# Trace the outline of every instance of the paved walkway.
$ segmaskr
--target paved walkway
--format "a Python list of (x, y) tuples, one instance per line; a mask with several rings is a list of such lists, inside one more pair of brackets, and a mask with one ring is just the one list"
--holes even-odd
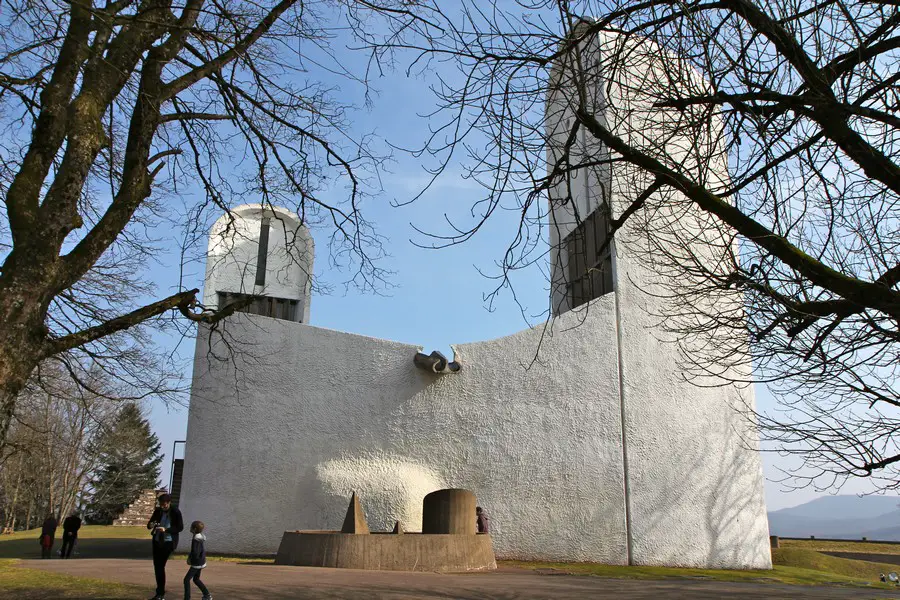
[[(568, 600), (592, 598), (612, 598), (622, 600), (675, 598), (688, 599), (746, 598), (751, 599), (776, 598), (791, 599), (896, 598), (900, 596), (879, 590), (697, 581), (635, 581), (558, 574), (550, 575), (518, 570), (505, 570), (482, 574), (453, 574), (382, 572), (217, 562), (212, 561), (202, 577), (217, 600), (258, 600), (263, 599), (394, 600), (443, 599), (451, 600)], [(27, 560), (22, 563), (26, 567), (147, 586), (148, 596), (152, 594), (153, 572), (151, 561), (136, 559), (81, 559), (77, 560)], [(169, 599), (182, 598), (182, 578), (187, 566), (181, 560), (169, 561)], [(195, 587), (191, 597), (200, 598)]]

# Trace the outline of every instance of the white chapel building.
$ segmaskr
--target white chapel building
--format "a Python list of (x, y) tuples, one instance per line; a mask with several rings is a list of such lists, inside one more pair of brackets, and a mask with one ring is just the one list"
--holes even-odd
[[(211, 527), (210, 552), (275, 553), (285, 529), (339, 529), (351, 492), (359, 493), (371, 530), (389, 531), (398, 519), (407, 531), (420, 530), (423, 496), (441, 488), (470, 488), (490, 515), (496, 557), (715, 568), (769, 568), (771, 564), (761, 464), (747, 410), (753, 406), (752, 387), (699, 387), (684, 380), (675, 345), (660, 340), (653, 317), (664, 300), (645, 292), (655, 277), (640, 248), (642, 241), (622, 228), (606, 252), (598, 252), (611, 223), (634, 198), (633, 174), (618, 165), (575, 174), (549, 192), (552, 199), (573, 190), (570, 203), (551, 203), (550, 228), (553, 315), (550, 324), (493, 340), (453, 346), (460, 371), (438, 375), (416, 368), (412, 360), (421, 347), (310, 326), (313, 246), (309, 233), (292, 212), (248, 203), (221, 217), (211, 231), (204, 298), (208, 306), (220, 306), (244, 294), (256, 297), (246, 312), (233, 315), (211, 332), (202, 328), (197, 339), (180, 505), (186, 520), (201, 519)], [(597, 109), (614, 132), (622, 114), (642, 101), (634, 78), (653, 78), (653, 63), (608, 76), (595, 86)], [(552, 136), (561, 136), (573, 116), (564, 84), (547, 100)], [(617, 40), (601, 35), (586, 45), (586, 54), (608, 52)], [(707, 167), (721, 177), (728, 177), (724, 159)], [(584, 138), (579, 151), (600, 154), (603, 150)]]

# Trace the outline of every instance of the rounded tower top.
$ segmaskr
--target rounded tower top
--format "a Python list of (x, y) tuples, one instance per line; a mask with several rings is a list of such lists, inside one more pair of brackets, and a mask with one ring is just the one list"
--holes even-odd
[(265, 316), (304, 323), (309, 321), (314, 252), (314, 242), (307, 229), (294, 213), (286, 209), (262, 204), (245, 204), (232, 209), (217, 220), (210, 231), (208, 249), (204, 296), (204, 305), (211, 307), (221, 307), (229, 302), (250, 295), (257, 297), (243, 311)]

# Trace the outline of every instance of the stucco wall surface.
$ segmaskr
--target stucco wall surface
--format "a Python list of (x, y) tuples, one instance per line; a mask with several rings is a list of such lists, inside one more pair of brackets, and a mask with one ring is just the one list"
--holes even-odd
[(771, 568), (771, 562), (760, 459), (756, 452), (757, 438), (745, 409), (753, 404), (752, 389), (733, 386), (701, 387), (686, 380), (673, 344), (662, 341), (657, 318), (637, 308), (650, 302), (639, 286), (651, 287), (650, 279), (620, 258), (618, 273), (628, 281), (617, 280), (619, 301), (630, 309), (621, 311), (622, 359), (622, 395), (629, 493), (629, 518), (634, 563), (715, 568)]
[[(674, 303), (677, 294), (703, 281), (693, 282), (682, 268), (671, 269), (671, 260), (680, 265), (698, 260), (712, 273), (722, 268), (730, 239), (726, 228), (670, 189), (649, 197), (646, 211), (617, 234), (613, 260), (622, 365), (622, 401), (629, 494), (628, 503), (634, 564), (665, 564), (681, 566), (770, 568), (771, 563), (761, 464), (754, 449), (759, 441), (747, 410), (755, 405), (751, 386), (722, 385), (750, 370), (749, 365), (736, 365), (722, 378), (688, 381), (685, 368), (690, 361), (666, 329), (670, 316), (681, 310)], [(650, 47), (642, 52), (621, 52), (619, 38), (601, 39), (601, 51), (633, 56), (637, 63), (624, 65), (622, 77), (609, 79), (603, 86), (608, 99), (604, 117), (629, 145), (641, 146), (665, 138), (668, 158), (710, 185), (728, 180), (726, 157), (719, 149), (722, 135), (721, 122), (714, 121), (691, 137), (672, 136), (671, 116), (654, 107), (659, 91), (671, 86), (705, 88), (705, 83), (683, 64), (681, 76), (673, 76), (675, 57), (664, 63)], [(647, 174), (619, 167), (610, 173), (614, 215), (620, 215), (650, 182)], [(671, 244), (666, 254), (650, 243), (645, 231), (653, 231), (656, 239)], [(735, 332), (722, 329), (720, 342), (711, 336), (709, 343), (733, 344)], [(716, 298), (717, 302), (739, 302), (739, 298)], [(680, 273), (675, 281), (663, 273)]]
[[(339, 529), (351, 490), (358, 491), (372, 530), (389, 530), (398, 518), (408, 531), (420, 530), (422, 498), (428, 492), (447, 487), (471, 488), (490, 515), (496, 555), (621, 563), (627, 562), (621, 434), (613, 296), (596, 301), (587, 315), (574, 313), (554, 321), (550, 330), (527, 330), (508, 337), (456, 347), (456, 359), (465, 366), (458, 374), (434, 376), (415, 369), (412, 360), (418, 347), (251, 315), (233, 315), (226, 324), (226, 337), (244, 349), (234, 360), (210, 360), (204, 332), (198, 340), (190, 411), (181, 504), (186, 520), (201, 519), (209, 526), (210, 548), (223, 552), (275, 552), (285, 529)], [(226, 356), (220, 338), (213, 336), (216, 356)], [(533, 362), (543, 333), (539, 362)]]
[[(221, 552), (274, 552), (285, 529), (339, 529), (351, 490), (359, 492), (372, 530), (389, 530), (398, 518), (409, 531), (420, 529), (422, 496), (445, 486), (473, 489), (490, 514), (497, 556), (628, 563), (628, 543), (614, 293), (551, 321), (550, 331), (527, 330), (506, 338), (456, 347), (463, 370), (455, 375), (431, 376), (412, 367), (413, 346), (250, 315), (235, 315), (226, 324), (226, 338), (245, 350), (232, 360), (210, 360), (205, 334), (198, 340), (182, 493), (184, 518), (204, 520), (210, 528), (211, 548)], [(671, 360), (641, 332), (633, 332), (638, 345), (626, 351), (635, 363), (626, 372), (626, 416), (633, 561), (639, 564), (683, 564), (744, 568), (769, 566), (758, 457), (732, 431), (741, 418), (715, 389), (704, 393), (680, 380)], [(218, 337), (213, 336), (216, 356), (227, 356)], [(539, 361), (531, 365), (543, 332)]]

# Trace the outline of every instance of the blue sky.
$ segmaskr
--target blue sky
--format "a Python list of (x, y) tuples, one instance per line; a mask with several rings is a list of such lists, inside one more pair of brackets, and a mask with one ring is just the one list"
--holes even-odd
[[(437, 349), (450, 353), (449, 344), (489, 339), (515, 332), (529, 325), (509, 293), (501, 293), (489, 311), (483, 296), (493, 290), (495, 284), (478, 271), (496, 272), (494, 265), (515, 231), (517, 215), (501, 211), (474, 239), (461, 246), (435, 251), (415, 247), (409, 240), (425, 241), (412, 226), (439, 231), (444, 214), (463, 219), (473, 202), (480, 198), (480, 189), (474, 183), (461, 177), (462, 167), (456, 162), (416, 204), (394, 208), (390, 202), (410, 200), (430, 178), (418, 159), (398, 151), (382, 178), (385, 192), (365, 202), (362, 210), (386, 239), (387, 258), (379, 265), (394, 272), (389, 282), (394, 286), (381, 295), (363, 294), (351, 288), (345, 292), (339, 284), (331, 295), (313, 295), (311, 314), (312, 325), (422, 345), (426, 350)], [(428, 120), (416, 116), (431, 111), (435, 101), (425, 81), (397, 72), (374, 82), (376, 91), (369, 106), (355, 111), (353, 129), (356, 133), (372, 132), (401, 147), (420, 145), (427, 134)], [(534, 268), (517, 276), (514, 289), (532, 324), (540, 321), (548, 303), (548, 286), (542, 271)], [(186, 438), (187, 412), (183, 407), (148, 404), (151, 423), (168, 455), (174, 441)], [(146, 274), (156, 283), (160, 294), (168, 292), (177, 284), (178, 263), (177, 238), (172, 237), (172, 252), (158, 256), (159, 263)], [(820, 494), (810, 489), (786, 493), (775, 481), (767, 481), (767, 499), (770, 510), (803, 503)], [(347, 274), (329, 271), (322, 232), (312, 232), (317, 238), (316, 275), (326, 282), (340, 283)], [(327, 73), (309, 73), (335, 86), (340, 97), (356, 99), (363, 106), (361, 90)], [(769, 454), (763, 456), (767, 479), (781, 479), (778, 469), (791, 465), (785, 460)], [(186, 274), (184, 285), (202, 287), (203, 265), (193, 265)], [(337, 54), (346, 65), (361, 66), (366, 58), (360, 53), (341, 50)], [(757, 395), (761, 409), (772, 407), (771, 397), (758, 386)], [(868, 489), (862, 481), (847, 485), (842, 493), (862, 492)], [(180, 352), (187, 358), (193, 354), (193, 340), (181, 343)], [(168, 457), (163, 473), (164, 484), (168, 483)], [(165, 339), (165, 345), (173, 345), (175, 340)], [(259, 198), (245, 198), (251, 203)]]

